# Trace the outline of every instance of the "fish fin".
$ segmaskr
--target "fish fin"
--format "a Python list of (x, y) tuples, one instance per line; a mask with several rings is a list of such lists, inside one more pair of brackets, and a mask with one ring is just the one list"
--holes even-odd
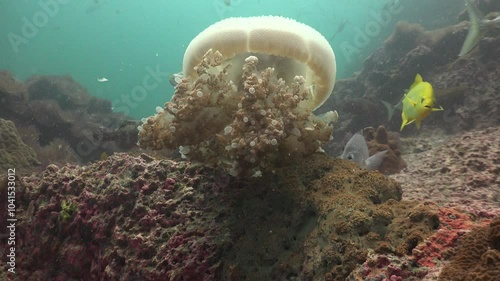
[(400, 128), (400, 130), (401, 132), (406, 125), (407, 125), (408, 121), (408, 120), (405, 114), (404, 113), (403, 111), (402, 116), (402, 124)]
[(384, 150), (384, 151), (379, 152), (371, 156), (367, 159), (365, 161), (365, 165), (367, 170), (376, 170), (379, 168), (383, 161), (386, 154), (387, 154), (388, 150)]
[(421, 120), (417, 120), (415, 121), (417, 129), (420, 129), (421, 125)]
[(414, 81), (412, 85), (411, 85), (409, 90), (410, 90), (420, 83), (424, 81), (423, 80), (420, 74), (416, 74), (415, 80)]
[(466, 0), (466, 9), (468, 13), (469, 17), (470, 25), (466, 38), (463, 44), (460, 52), (458, 56), (460, 57), (470, 52), (477, 44), (481, 39), (482, 35), (484, 35), (484, 28), (481, 22), (484, 18), (484, 15), (479, 11), (475, 5), (472, 0)]
[(391, 104), (382, 100), (380, 101), (383, 103), (387, 110), (388, 114), (388, 120), (390, 121), (393, 115), (395, 110), (395, 106), (394, 106)]
[(432, 111), (443, 111), (444, 110), (442, 106), (438, 107), (440, 108), (432, 108)]

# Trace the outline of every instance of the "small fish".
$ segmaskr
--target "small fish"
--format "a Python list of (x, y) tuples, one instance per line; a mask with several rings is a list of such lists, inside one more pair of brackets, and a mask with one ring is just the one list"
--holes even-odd
[(355, 162), (360, 167), (369, 170), (374, 170), (378, 169), (384, 158), (388, 150), (381, 151), (369, 157), (369, 153), (367, 144), (365, 138), (359, 133), (355, 133), (347, 143), (341, 156), (341, 159), (348, 160)]
[(491, 29), (495, 27), (500, 29), (500, 16), (497, 17), (491, 20), (485, 18), (485, 17), (479, 10), (475, 5), (473, 0), (465, 0), (466, 9), (469, 16), (471, 26), (470, 27), (467, 35), (460, 52), (458, 56), (460, 57), (465, 55), (471, 51), (478, 43), (487, 32)]
[(433, 111), (441, 111), (444, 109), (440, 106), (439, 108), (433, 108), (436, 102), (432, 86), (429, 82), (424, 82), (420, 74), (417, 74), (414, 82), (411, 86), (408, 93), (406, 93), (400, 102), (395, 107), (384, 101), (381, 102), (388, 108), (389, 116), (390, 121), (396, 107), (402, 110), (402, 123), (400, 131), (407, 125), (415, 122), (418, 130), (420, 128), (422, 120), (426, 117)]
[(103, 77), (101, 78), (97, 78), (97, 81), (100, 82), (108, 82), (109, 80), (107, 78)]
[(231, 0), (224, 0), (224, 2), (226, 6), (230, 6), (231, 4)]

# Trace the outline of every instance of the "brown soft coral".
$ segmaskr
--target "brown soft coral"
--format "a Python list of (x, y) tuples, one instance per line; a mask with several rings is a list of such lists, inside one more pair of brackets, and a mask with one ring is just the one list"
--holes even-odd
[(387, 150), (388, 151), (385, 155), (384, 159), (382, 163), (378, 169), (381, 173), (388, 174), (393, 174), (398, 172), (406, 167), (406, 162), (402, 159), (401, 154), (400, 147), (399, 134), (391, 132), (388, 132), (384, 126), (379, 126), (376, 131), (373, 127), (368, 127), (363, 130), (363, 134), (367, 143), (369, 150), (369, 155), (373, 155), (379, 152)]

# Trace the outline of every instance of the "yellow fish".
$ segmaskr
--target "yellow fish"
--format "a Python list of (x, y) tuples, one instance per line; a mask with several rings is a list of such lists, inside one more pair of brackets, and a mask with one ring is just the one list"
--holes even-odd
[(395, 107), (386, 102), (382, 101), (389, 111), (389, 120), (394, 111), (394, 108), (401, 108), (402, 103), (402, 123), (400, 131), (407, 125), (415, 122), (418, 130), (421, 125), (421, 121), (433, 111), (441, 111), (444, 109), (440, 106), (439, 108), (434, 108), (436, 101), (435, 99), (432, 85), (428, 82), (424, 82), (421, 76), (417, 74), (414, 82), (411, 86), (408, 93), (406, 93), (400, 102)]

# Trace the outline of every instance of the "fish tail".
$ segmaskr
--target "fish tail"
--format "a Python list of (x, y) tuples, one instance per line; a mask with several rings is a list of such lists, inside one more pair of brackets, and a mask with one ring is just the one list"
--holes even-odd
[(472, 0), (466, 0), (466, 8), (469, 16), (470, 26), (469, 30), (460, 52), (458, 57), (460, 57), (470, 52), (477, 44), (480, 40), (484, 33), (486, 26), (480, 23), (486, 18), (484, 16), (475, 5)]
[(387, 154), (388, 150), (384, 150), (384, 151), (379, 152), (371, 156), (366, 160), (365, 161), (366, 169), (369, 170), (377, 170), (380, 166), (383, 161), (386, 154)]
[(387, 102), (382, 100), (381, 102), (383, 103), (387, 110), (388, 114), (388, 120), (390, 121), (393, 115), (395, 110), (395, 106), (394, 106), (391, 104)]

